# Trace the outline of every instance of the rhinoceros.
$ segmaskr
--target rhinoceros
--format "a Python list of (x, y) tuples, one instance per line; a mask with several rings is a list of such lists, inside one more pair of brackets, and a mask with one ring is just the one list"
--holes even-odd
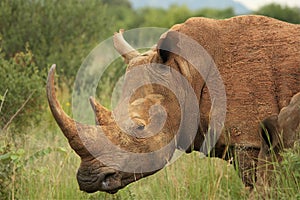
[[(271, 173), (273, 169), (273, 164), (271, 163), (275, 160), (281, 160), (280, 152), (285, 148), (292, 148), (295, 142), (300, 142), (300, 93), (293, 96), (288, 106), (282, 108), (279, 114), (275, 114), (263, 120), (259, 129), (259, 133), (261, 134), (261, 146), (260, 151), (258, 157), (258, 164), (261, 168), (257, 170), (258, 178), (257, 185), (259, 188), (262, 184), (264, 189), (268, 189), (267, 185), (272, 185), (272, 181), (274, 177)], [(258, 189), (262, 190), (261, 188)]]
[[(155, 81), (160, 80), (167, 81), (178, 74), (184, 77), (185, 81), (176, 79), (163, 85), (157, 84), (147, 84), (139, 88), (128, 98), (124, 95), (128, 106), (119, 105), (116, 109), (119, 117), (92, 98), (89, 99), (96, 116), (96, 125), (87, 125), (76, 121), (65, 113), (56, 98), (54, 82), (55, 64), (50, 70), (47, 83), (47, 95), (51, 111), (57, 123), (68, 140), (71, 147), (81, 158), (81, 162), (77, 175), (77, 179), (80, 190), (88, 192), (104, 191), (110, 193), (114, 193), (125, 186), (142, 178), (153, 174), (163, 168), (171, 159), (176, 149), (182, 150), (187, 153), (204, 150), (203, 145), (207, 138), (213, 138), (216, 131), (210, 122), (213, 116), (218, 117), (218, 110), (222, 108), (216, 104), (215, 114), (212, 110), (216, 100), (210, 95), (220, 89), (222, 85), (210, 89), (207, 85), (222, 80), (226, 97), (226, 117), (221, 123), (222, 128), (215, 145), (209, 151), (210, 155), (226, 159), (236, 156), (240, 174), (245, 184), (251, 186), (255, 177), (255, 168), (258, 162), (258, 155), (261, 150), (267, 150), (262, 144), (259, 126), (260, 122), (273, 114), (278, 114), (283, 107), (287, 106), (292, 96), (300, 91), (300, 26), (261, 16), (248, 15), (235, 17), (223, 20), (218, 20), (199, 17), (191, 18), (184, 23), (175, 25), (162, 36), (154, 47), (145, 53), (140, 53), (128, 44), (122, 36), (122, 31), (114, 34), (114, 44), (116, 49), (123, 57), (127, 65), (123, 94), (130, 92), (127, 87), (133, 79), (129, 77), (130, 72), (136, 70), (140, 66), (146, 66), (147, 70), (139, 75), (142, 79)], [(186, 89), (179, 90), (180, 101), (172, 91), (167, 90), (166, 86), (179, 87), (183, 84), (188, 84), (193, 89), (197, 104), (191, 103), (190, 96), (185, 96)], [(181, 49), (186, 43), (184, 37), (190, 38), (202, 46), (212, 60), (200, 60), (205, 55), (193, 50), (193, 45), (188, 49)], [(180, 112), (180, 106), (184, 107), (189, 112)], [(130, 120), (123, 118), (123, 111), (129, 116)], [(154, 106), (163, 107), (163, 109), (150, 109)], [(196, 62), (189, 62), (186, 57), (196, 60)], [(150, 134), (154, 124), (155, 134)], [(159, 128), (155, 130), (155, 124), (160, 124)], [(213, 62), (217, 70), (212, 70)], [(197, 71), (194, 65), (200, 65)], [(283, 137), (293, 137), (288, 134)], [(203, 73), (199, 73), (203, 67)]]

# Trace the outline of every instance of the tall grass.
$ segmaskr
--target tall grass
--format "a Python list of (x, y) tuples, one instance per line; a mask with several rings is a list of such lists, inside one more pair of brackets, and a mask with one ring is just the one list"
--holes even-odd
[[(12, 199), (147, 199), (222, 199), (247, 199), (250, 191), (246, 189), (233, 166), (227, 162), (216, 158), (200, 158), (199, 153), (193, 153), (184, 155), (174, 163), (154, 175), (150, 176), (131, 184), (117, 193), (113, 195), (100, 192), (92, 194), (88, 194), (79, 190), (76, 178), (76, 172), (80, 163), (80, 159), (69, 146), (67, 141), (53, 120), (49, 111), (44, 116), (44, 123), (37, 127), (32, 126), (27, 132), (22, 146), (17, 147), (25, 151), (23, 156), (24, 160), (22, 169), (14, 177), (14, 194)], [(274, 162), (274, 172), (275, 176), (272, 188), (267, 188), (270, 196), (266, 196), (254, 193), (255, 199), (299, 199), (300, 183), (300, 146), (298, 142), (293, 150), (288, 150), (283, 153), (283, 161), (279, 164)], [(64, 107), (67, 111), (68, 104), (63, 102)]]
[[(250, 192), (244, 186), (237, 172), (231, 164), (226, 161), (215, 158), (200, 158), (199, 153), (193, 153), (184, 155), (174, 163), (154, 175), (150, 176), (131, 184), (114, 195), (99, 192), (92, 194), (88, 194), (79, 190), (76, 178), (76, 172), (80, 163), (80, 159), (69, 146), (67, 140), (63, 135), (57, 126), (49, 110), (43, 114), (43, 123), (38, 126), (33, 125), (27, 129), (23, 130), (25, 137), (9, 152), (12, 171), (8, 181), (11, 185), (8, 189), (10, 194), (3, 199), (42, 199), (141, 199), (149, 200), (154, 199), (247, 199)], [(282, 153), (283, 158), (281, 163), (271, 161), (269, 164), (274, 166), (274, 175), (272, 187), (263, 188), (268, 192), (268, 197), (263, 193), (256, 193), (256, 187), (251, 195), (255, 199), (300, 199), (300, 144), (296, 142), (295, 147)], [(66, 91), (59, 94), (64, 110), (70, 111), (70, 106)], [(2, 148), (5, 137), (11, 137), (12, 132), (8, 130), (5, 135), (1, 135), (0, 145)]]
[(35, 153), (36, 151), (50, 147), (54, 150), (44, 156), (37, 159), (27, 165), (20, 176), (16, 177), (18, 180), (18, 188), (15, 196), (19, 199), (148, 199), (244, 199), (246, 194), (242, 183), (232, 165), (219, 159), (200, 158), (198, 152), (183, 156), (173, 164), (167, 167), (156, 174), (141, 180), (128, 186), (114, 195), (99, 192), (94, 194), (89, 194), (79, 191), (76, 179), (76, 173), (80, 160), (78, 156), (69, 148), (66, 140), (57, 128), (50, 130), (44, 127), (36, 127), (28, 137), (23, 147), (29, 156)]

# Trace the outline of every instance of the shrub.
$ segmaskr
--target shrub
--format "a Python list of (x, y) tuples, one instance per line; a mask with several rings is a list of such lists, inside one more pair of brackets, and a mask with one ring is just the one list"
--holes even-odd
[(300, 22), (300, 8), (298, 7), (294, 7), (282, 6), (279, 4), (272, 3), (264, 6), (263, 6), (257, 10), (254, 14), (264, 15), (267, 16), (271, 17), (284, 21), (291, 23), (299, 24)]
[(14, 199), (14, 192), (16, 188), (15, 187), (16, 176), (19, 172), (20, 169), (22, 165), (22, 161), (24, 153), (25, 153), (23, 149), (13, 150), (12, 151), (11, 143), (10, 142), (5, 144), (0, 144), (0, 199)]
[[(119, 8), (126, 5), (126, 0), (119, 1), (117, 5), (113, 2), (100, 0), (91, 0), (87, 1), (77, 0), (68, 0), (60, 1), (56, 0), (46, 1), (2, 0), (0, 4), (0, 33), (3, 37), (3, 49), (7, 57), (12, 57), (16, 52), (25, 51), (23, 44), (29, 43), (32, 51), (35, 55), (35, 60), (40, 71), (54, 63), (58, 65), (59, 74), (64, 74), (63, 81), (67, 83), (69, 87), (71, 87), (77, 71), (83, 60), (88, 54), (100, 41), (105, 39), (119, 29), (121, 25), (116, 22), (127, 19), (127, 15), (132, 11), (129, 4), (125, 7)], [(121, 28), (128, 28), (123, 23)]]
[(20, 130), (31, 123), (39, 122), (40, 118), (40, 114), (45, 110), (43, 105), (45, 97), (44, 90), (44, 82), (40, 75), (41, 73), (36, 65), (34, 61), (32, 52), (29, 49), (27, 44), (26, 46), (26, 52), (21, 52), (17, 53), (14, 57), (9, 59), (5, 59), (4, 54), (0, 52), (0, 78), (1, 82), (0, 87), (0, 94), (2, 98), (0, 98), (1, 109), (0, 112), (0, 128), (6, 129), (9, 125), (13, 125), (16, 129)]

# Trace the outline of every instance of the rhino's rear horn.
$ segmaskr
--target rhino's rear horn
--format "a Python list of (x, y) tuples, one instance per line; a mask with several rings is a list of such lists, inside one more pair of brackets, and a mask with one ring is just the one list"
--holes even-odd
[(111, 111), (110, 111), (103, 106), (99, 103), (97, 102), (95, 98), (91, 97), (90, 96), (89, 100), (95, 114), (95, 120), (97, 125), (102, 125), (100, 126), (107, 125), (112, 121), (112, 115)]
[(122, 29), (121, 28), (117, 34), (117, 31), (114, 35), (113, 40), (115, 49), (122, 55), (125, 60), (126, 63), (128, 64), (130, 60), (139, 55), (140, 55), (140, 53), (127, 43), (123, 36), (124, 30)]

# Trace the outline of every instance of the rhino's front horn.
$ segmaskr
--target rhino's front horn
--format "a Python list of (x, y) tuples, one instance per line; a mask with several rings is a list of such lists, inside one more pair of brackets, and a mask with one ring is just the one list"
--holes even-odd
[[(90, 155), (89, 151), (85, 148), (79, 135), (79, 130), (86, 129), (85, 125), (81, 124), (77, 122), (71, 118), (65, 113), (57, 99), (55, 92), (55, 86), (54, 81), (56, 64), (53, 64), (48, 74), (47, 85), (47, 96), (50, 109), (57, 123), (67, 139), (68, 139), (70, 145), (79, 156), (83, 158), (89, 156), (91, 156)], [(85, 133), (86, 132), (82, 131), (81, 135), (83, 135), (83, 137)], [(90, 137), (87, 135), (86, 133), (86, 137)]]
[(128, 64), (131, 59), (140, 55), (138, 51), (136, 50), (131, 46), (127, 43), (123, 36), (124, 30), (122, 29), (121, 28), (117, 34), (117, 31), (114, 35), (113, 40), (115, 49), (124, 57), (126, 63)]

